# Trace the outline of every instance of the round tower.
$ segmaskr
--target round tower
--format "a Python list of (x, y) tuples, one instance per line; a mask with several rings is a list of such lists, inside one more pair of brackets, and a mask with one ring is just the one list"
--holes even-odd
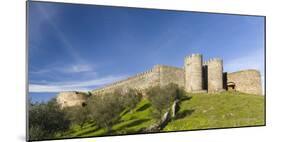
[(207, 64), (208, 79), (208, 92), (212, 93), (213, 92), (218, 92), (223, 90), (223, 61), (221, 59), (217, 58), (212, 58), (214, 59), (210, 59)]
[(202, 55), (200, 54), (192, 54), (192, 55), (185, 58), (184, 68), (185, 72), (185, 90), (188, 92), (195, 92), (202, 91), (203, 87), (202, 78)]

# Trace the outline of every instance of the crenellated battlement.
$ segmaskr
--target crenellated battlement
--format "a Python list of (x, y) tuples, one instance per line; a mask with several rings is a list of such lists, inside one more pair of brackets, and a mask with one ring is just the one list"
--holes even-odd
[[(156, 65), (155, 65), (150, 69), (146, 71), (136, 74), (133, 76), (126, 78), (126, 79), (114, 82), (115, 83), (108, 84), (100, 88), (96, 89), (93, 91), (92, 92), (93, 94), (98, 93), (108, 92), (113, 91), (113, 90), (123, 86), (132, 86), (129, 88), (142, 89), (147, 88), (147, 87), (135, 86), (131, 85), (135, 82), (138, 82), (142, 80), (146, 80), (148, 81), (144, 81), (144, 86), (147, 84), (148, 84), (151, 86), (153, 86), (153, 84), (158, 84), (160, 81), (160, 74), (162, 74), (168, 70), (169, 71), (167, 72), (172, 71), (172, 74), (176, 74), (178, 72), (184, 72), (184, 69), (182, 68), (170, 66), (158, 64)], [(152, 81), (148, 78), (154, 78), (153, 81)], [(152, 83), (149, 84), (149, 82), (150, 82)]]
[(208, 60), (203, 62), (203, 65), (208, 65), (210, 63), (216, 63), (214, 62), (221, 63), (222, 61), (222, 59), (220, 58), (211, 58)]
[[(140, 79), (145, 78), (152, 75), (154, 73), (156, 73), (154, 68), (156, 67), (154, 67), (146, 71), (139, 73), (138, 73), (133, 76), (126, 78), (126, 79), (114, 82), (115, 83), (108, 84), (100, 88), (94, 90), (93, 93), (97, 93), (104, 92), (109, 90), (113, 91), (114, 89), (119, 87), (120, 86), (129, 85), (129, 83), (135, 80), (139, 80)], [(160, 67), (162, 66), (157, 65)]]
[(208, 61), (204, 61), (203, 64), (203, 66), (207, 66), (208, 65)]
[[(259, 94), (261, 93), (260, 76), (259, 72), (257, 71), (248, 70), (239, 72), (229, 73), (225, 73), (226, 77), (223, 76), (223, 60), (220, 58), (211, 58), (207, 61), (203, 61), (203, 56), (200, 54), (191, 54), (190, 56), (186, 56), (184, 60), (184, 65), (182, 68), (159, 64), (155, 65), (150, 69), (145, 71), (115, 82), (94, 90), (90, 92), (94, 95), (109, 93), (114, 91), (117, 89), (126, 89), (130, 88), (140, 90), (138, 91), (143, 91), (150, 87), (158, 85), (160, 86), (164, 86), (170, 83), (174, 83), (180, 86), (180, 87), (184, 87), (187, 92), (195, 93), (198, 92), (206, 92), (210, 93), (217, 92), (224, 90), (227, 86), (227, 82), (228, 80), (236, 83), (237, 90), (242, 92)], [(70, 101), (65, 97), (64, 93), (60, 93), (61, 100), (57, 100), (61, 103), (65, 101)], [(81, 92), (73, 91), (66, 94), (76, 95), (77, 93), (78, 97)], [(248, 77), (249, 76), (253, 77), (248, 79)], [(78, 103), (81, 103), (82, 98)], [(246, 88), (253, 88), (251, 90)], [(249, 79), (247, 81), (244, 80)]]
[(209, 59), (209, 62), (221, 62), (223, 60), (220, 58), (213, 58)]
[(168, 68), (180, 70), (183, 70), (183, 68), (182, 68), (171, 66), (158, 64), (153, 67), (155, 68), (159, 68), (157, 69), (164, 68)]
[(185, 57), (185, 60), (189, 60), (193, 58), (199, 57), (200, 59), (202, 56), (202, 54), (196, 53), (195, 54), (191, 54), (191, 55)]

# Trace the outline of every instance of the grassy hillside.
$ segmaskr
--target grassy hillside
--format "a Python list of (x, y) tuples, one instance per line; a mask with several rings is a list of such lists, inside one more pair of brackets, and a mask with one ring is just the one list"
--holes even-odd
[(232, 127), (236, 127), (254, 125), (264, 125), (264, 96), (250, 95), (241, 93), (229, 92), (224, 92), (224, 93), (212, 95), (201, 94), (197, 95), (192, 95), (190, 101), (183, 101), (180, 106), (181, 107), (178, 113), (178, 118), (170, 122), (164, 129), (164, 131), (184, 130), (201, 129), (211, 128)]
[[(198, 94), (190, 95), (189, 99), (184, 100), (180, 104), (180, 108), (177, 114), (177, 117), (170, 121), (162, 131), (170, 131), (187, 130), (200, 129), (213, 128), (232, 127), (236, 127), (254, 125), (264, 125), (264, 97), (262, 96), (252, 95), (234, 92), (224, 92), (219, 94)], [(64, 134), (64, 137), (77, 137), (90, 136), (113, 135), (122, 134), (143, 133), (144, 129), (152, 125), (155, 121), (151, 115), (151, 110), (152, 108), (149, 102), (144, 98), (132, 112), (125, 111), (121, 114), (121, 119), (117, 124), (113, 126), (111, 134), (106, 134), (106, 131), (103, 129), (98, 129), (93, 122), (89, 122), (86, 126), (82, 128), (75, 126), (68, 132)]]

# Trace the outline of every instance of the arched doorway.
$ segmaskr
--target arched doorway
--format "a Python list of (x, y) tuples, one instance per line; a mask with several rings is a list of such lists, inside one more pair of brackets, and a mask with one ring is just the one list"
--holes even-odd
[(234, 82), (227, 82), (227, 90), (231, 91), (232, 90), (236, 90), (236, 86)]

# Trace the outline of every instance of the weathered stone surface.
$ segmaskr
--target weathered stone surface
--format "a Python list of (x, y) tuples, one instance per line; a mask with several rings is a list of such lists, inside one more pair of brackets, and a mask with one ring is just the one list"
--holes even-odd
[[(237, 74), (230, 73), (227, 82), (223, 82), (223, 63), (222, 59), (216, 58), (210, 59), (209, 61), (202, 63), (203, 59), (202, 54), (192, 54), (191, 56), (187, 56), (184, 61), (184, 68), (180, 68), (163, 65), (156, 65), (151, 69), (147, 71), (128, 78), (127, 79), (110, 84), (102, 88), (98, 89), (92, 91), (92, 94), (101, 94), (114, 91), (116, 89), (133, 88), (141, 91), (145, 96), (145, 89), (157, 85), (164, 86), (170, 83), (175, 83), (180, 87), (184, 87), (187, 92), (196, 93), (206, 93), (204, 92), (213, 93), (223, 91), (226, 84), (222, 84), (231, 81), (237, 82), (237, 90), (243, 92), (247, 93), (262, 94), (257, 90), (262, 90), (261, 87), (260, 75), (252, 73)], [(254, 78), (250, 77), (254, 76)]]
[[(180, 68), (163, 65), (156, 65), (151, 69), (142, 73), (137, 74), (124, 80), (119, 81), (91, 91), (91, 95), (98, 95), (112, 92), (117, 89), (125, 90), (129, 88), (135, 89), (140, 91), (144, 95), (147, 88), (159, 85), (160, 86), (164, 86), (170, 83), (174, 83), (183, 88), (188, 92), (193, 93), (213, 93), (223, 91), (223, 88), (227, 89), (227, 83), (232, 83), (232, 85), (235, 85), (235, 90), (251, 94), (262, 94), (261, 80), (260, 73), (255, 70), (248, 70), (240, 71), (232, 73), (225, 73), (225, 76), (223, 76), (223, 62), (221, 59), (215, 58), (203, 63), (203, 58), (201, 54), (193, 54), (184, 59), (184, 68)], [(81, 94), (73, 92), (63, 92), (59, 94), (57, 99), (63, 107), (66, 106), (70, 106), (79, 105), (83, 102), (84, 98)]]
[(73, 91), (74, 92), (63, 92), (59, 93), (56, 99), (57, 102), (61, 107), (62, 108), (76, 106), (81, 106), (86, 102), (87, 96), (85, 94)]
[(219, 92), (219, 91), (223, 90), (223, 64), (221, 59), (216, 58), (209, 60), (207, 63), (207, 74), (208, 72), (207, 79), (207, 88), (209, 93)]
[(174, 118), (176, 115), (177, 110), (178, 112), (178, 104), (179, 100), (175, 100), (173, 103), (172, 108), (172, 117)]
[(192, 54), (192, 55), (185, 58), (184, 68), (185, 70), (185, 90), (188, 92), (199, 91), (203, 89), (202, 66), (202, 60), (203, 62), (202, 55), (200, 54)]
[(161, 121), (159, 127), (161, 129), (163, 129), (167, 124), (170, 120), (170, 110), (168, 110), (165, 114), (164, 112), (163, 118), (162, 116)]
[(255, 70), (242, 70), (244, 71), (239, 71), (227, 74), (227, 82), (230, 83), (230, 82), (234, 84), (235, 86), (235, 88), (234, 89), (241, 92), (252, 94), (261, 95), (262, 93), (261, 80), (261, 76), (259, 71)]
[(150, 132), (159, 132), (160, 130), (159, 124), (157, 123), (151, 125), (147, 128), (145, 128), (141, 131), (143, 132), (147, 132), (145, 133)]
[(101, 94), (105, 93), (112, 92), (117, 89), (128, 88), (136, 89), (141, 91), (141, 92), (150, 87), (158, 85), (165, 85), (170, 83), (174, 83), (180, 85), (178, 86), (183, 86), (184, 82), (184, 70), (180, 68), (173, 67), (161, 65), (155, 65), (151, 70), (144, 72), (128, 78), (124, 80), (110, 84), (102, 88), (92, 91), (92, 94)]
[(159, 66), (160, 70), (160, 86), (164, 86), (169, 84), (170, 83), (174, 83), (178, 85), (180, 87), (184, 87), (184, 70), (181, 68), (179, 68), (168, 66), (161, 65)]

